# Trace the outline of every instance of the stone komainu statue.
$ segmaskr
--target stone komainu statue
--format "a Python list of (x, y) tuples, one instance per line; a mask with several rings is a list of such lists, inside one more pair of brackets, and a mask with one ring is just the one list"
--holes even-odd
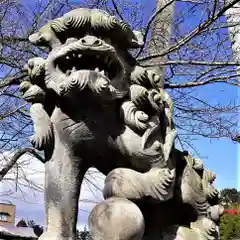
[(20, 89), (23, 93), (23, 98), (32, 103), (30, 111), (34, 126), (34, 134), (31, 138), (32, 145), (40, 150), (45, 150), (45, 211), (47, 228), (40, 240), (56, 240), (75, 239), (79, 193), (84, 175), (89, 167), (94, 167), (107, 176), (103, 193), (105, 200), (97, 205), (89, 215), (89, 226), (93, 239), (99, 240), (162, 239), (197, 239), (218, 239), (218, 220), (224, 209), (218, 204), (218, 191), (211, 185), (216, 175), (205, 169), (200, 159), (195, 159), (186, 152), (179, 152), (174, 146), (176, 131), (172, 120), (173, 102), (163, 88), (163, 77), (151, 70), (140, 66), (128, 50), (143, 46), (142, 34), (131, 30), (127, 24), (100, 10), (79, 8), (71, 11), (59, 18), (51, 21), (28, 38), (33, 44), (49, 47), (49, 53), (46, 59), (38, 57), (30, 59), (25, 67), (30, 79), (21, 83)]

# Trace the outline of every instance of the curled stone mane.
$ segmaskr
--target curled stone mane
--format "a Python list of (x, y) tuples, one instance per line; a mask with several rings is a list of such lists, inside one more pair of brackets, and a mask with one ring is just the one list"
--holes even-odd
[(47, 228), (39, 240), (75, 240), (79, 193), (84, 176), (89, 167), (95, 167), (106, 176), (104, 184), (103, 195), (105, 200), (96, 205), (89, 215), (89, 227), (93, 240), (140, 240), (144, 239), (175, 240), (195, 240), (219, 239), (217, 224), (223, 211), (219, 203), (218, 192), (212, 185), (216, 175), (204, 167), (203, 161), (175, 148), (176, 130), (173, 120), (174, 103), (164, 88), (164, 76), (159, 75), (157, 71), (140, 66), (130, 52), (131, 48), (140, 48), (143, 44), (143, 37), (140, 32), (132, 31), (128, 24), (98, 9), (79, 8), (71, 11), (56, 19), (50, 21), (29, 37), (30, 42), (37, 45), (50, 47), (47, 58), (36, 57), (29, 60), (24, 68), (30, 79), (19, 84), (24, 99), (31, 103), (30, 112), (34, 127), (34, 135), (29, 138), (34, 147), (45, 152), (45, 203)]
[(83, 33), (91, 31), (98, 35), (104, 35), (111, 38), (115, 40), (115, 42), (121, 43), (122, 47), (129, 48), (136, 48), (140, 47), (143, 43), (137, 39), (134, 33), (131, 29), (128, 24), (123, 21), (118, 21), (115, 17), (110, 15), (106, 12), (94, 9), (88, 9), (80, 8), (71, 11), (59, 18), (54, 20), (49, 23), (53, 31), (60, 40), (65, 41), (67, 33), (67, 37), (74, 37), (79, 35), (79, 32)]

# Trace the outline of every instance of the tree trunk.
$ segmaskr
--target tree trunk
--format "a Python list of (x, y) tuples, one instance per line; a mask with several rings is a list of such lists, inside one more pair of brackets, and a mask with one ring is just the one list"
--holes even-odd
[[(229, 38), (231, 42), (232, 46), (233, 58), (234, 61), (240, 61), (240, 3), (236, 3), (233, 7), (227, 10), (225, 15), (227, 20), (227, 24), (234, 27), (229, 27), (228, 30), (229, 34)], [(240, 67), (238, 67), (237, 70), (237, 74), (239, 74), (240, 76)], [(232, 1), (228, 0), (227, 3), (229, 3)]]
[[(172, 3), (157, 15), (154, 22), (153, 21), (151, 35), (149, 46), (148, 53), (150, 55), (156, 54), (169, 46), (171, 34), (171, 30), (174, 12), (175, 7), (175, 3)], [(172, 0), (156, 0), (156, 12), (158, 11), (171, 1)], [(159, 61), (160, 62), (163, 61), (167, 58), (165, 56), (163, 57), (155, 58), (154, 60), (150, 60), (149, 64), (153, 65), (157, 65)], [(158, 70), (160, 75), (164, 75), (165, 71), (165, 67), (162, 67), (158, 66), (157, 69)]]

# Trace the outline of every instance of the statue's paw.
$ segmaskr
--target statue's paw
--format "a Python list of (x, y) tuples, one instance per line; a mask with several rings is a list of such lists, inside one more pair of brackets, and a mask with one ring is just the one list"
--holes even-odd
[(212, 206), (208, 208), (208, 216), (212, 221), (217, 222), (219, 221), (221, 216), (223, 215), (224, 211), (224, 207), (221, 205), (217, 204), (217, 205)]
[(148, 91), (148, 98), (151, 105), (154, 110), (159, 113), (163, 112), (164, 108), (164, 103), (162, 99), (160, 94), (159, 93), (156, 89), (152, 89)]
[(53, 138), (52, 130), (48, 129), (50, 130), (45, 134), (44, 135), (36, 134), (30, 137), (30, 139), (29, 139), (34, 148), (35, 148), (41, 151), (42, 150), (46, 149), (48, 147), (52, 144)]
[(154, 168), (147, 172), (146, 175), (146, 186), (148, 190), (148, 196), (152, 197), (153, 199), (162, 201), (166, 201), (172, 198), (173, 194), (173, 188), (175, 177), (175, 169), (169, 170), (171, 169), (165, 168)]
[(44, 79), (45, 73), (45, 66), (46, 60), (40, 57), (37, 57), (29, 59), (28, 63), (24, 65), (24, 71), (27, 72), (31, 82), (34, 83), (41, 79)]
[(142, 184), (145, 180), (145, 175), (141, 173), (135, 171), (131, 169), (123, 168), (117, 168), (113, 170), (106, 176), (104, 189), (103, 190), (103, 194), (104, 198), (116, 197), (133, 200), (137, 200), (141, 199), (144, 194), (145, 188), (143, 188), (143, 184)]
[(214, 187), (210, 185), (207, 190), (207, 197), (209, 198), (213, 198), (217, 197), (219, 193), (217, 189)]
[(133, 103), (138, 107), (143, 107), (147, 106), (148, 102), (148, 92), (146, 88), (142, 86), (136, 84), (132, 84), (130, 87), (130, 98)]
[(34, 135), (30, 137), (29, 140), (33, 146), (35, 148), (41, 151), (42, 149), (43, 151), (43, 145), (41, 139), (35, 135)]
[(218, 228), (214, 222), (212, 220), (205, 217), (191, 223), (191, 227), (193, 231), (195, 231), (199, 233), (201, 237), (200, 239), (219, 239), (219, 235)]
[(21, 82), (21, 83), (19, 87), (20, 92), (24, 93), (23, 94), (29, 89), (33, 86), (32, 83), (31, 83), (28, 81), (25, 81)]

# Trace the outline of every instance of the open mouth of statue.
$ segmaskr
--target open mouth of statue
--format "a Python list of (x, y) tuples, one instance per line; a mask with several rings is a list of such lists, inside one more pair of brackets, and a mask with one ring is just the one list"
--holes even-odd
[(73, 51), (69, 52), (63, 56), (59, 57), (55, 60), (55, 66), (58, 71), (66, 75), (67, 76), (69, 76), (74, 72), (82, 70), (88, 70), (92, 71), (99, 72), (99, 74), (105, 75), (110, 81), (119, 76), (123, 74), (123, 67), (118, 59), (115, 58), (113, 54), (105, 52), (105, 55), (104, 53), (85, 51), (87, 50), (83, 51)]

